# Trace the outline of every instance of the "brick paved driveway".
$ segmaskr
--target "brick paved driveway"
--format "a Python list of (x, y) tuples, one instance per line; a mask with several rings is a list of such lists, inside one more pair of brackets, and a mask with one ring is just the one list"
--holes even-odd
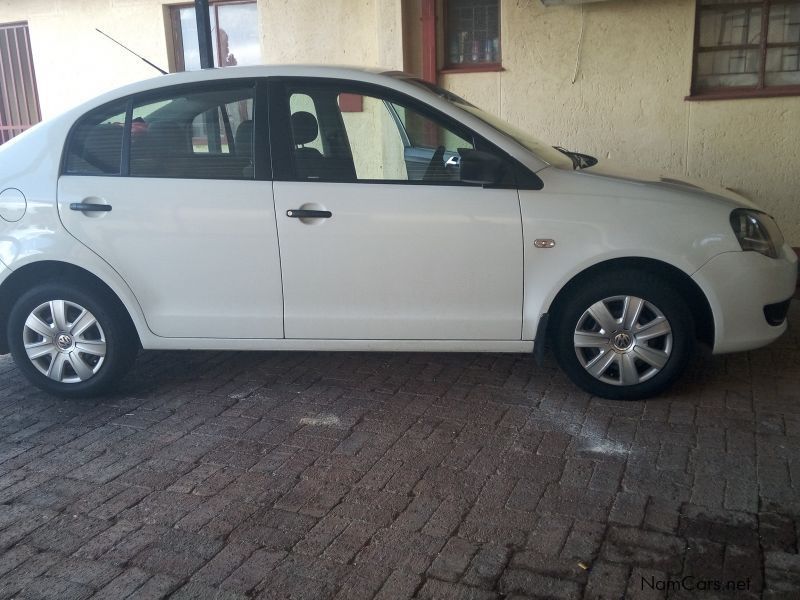
[[(552, 364), (538, 369), (527, 356), (503, 355), (308, 353), (144, 353), (118, 395), (98, 401), (56, 401), (26, 385), (7, 357), (0, 364), (0, 597), (26, 598), (182, 598), (584, 598), (660, 597), (666, 581), (692, 575), (687, 584), (703, 585), (702, 580), (742, 580), (753, 597), (797, 597), (800, 589), (800, 404), (800, 339), (796, 330), (768, 349), (727, 357), (700, 356), (694, 369), (669, 396), (642, 404), (593, 400), (570, 385)], [(736, 593), (691, 595), (686, 597), (737, 597)], [(800, 305), (795, 301), (791, 317), (800, 323)]]

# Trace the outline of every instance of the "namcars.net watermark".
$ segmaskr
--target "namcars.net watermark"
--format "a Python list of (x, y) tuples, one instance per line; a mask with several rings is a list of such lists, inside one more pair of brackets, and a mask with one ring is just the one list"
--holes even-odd
[(690, 575), (684, 577), (673, 579), (659, 579), (653, 576), (647, 577), (641, 577), (641, 590), (648, 590), (667, 591), (728, 592), (749, 591), (751, 588), (751, 580), (749, 577), (745, 579), (727, 580), (697, 578), (697, 577)]

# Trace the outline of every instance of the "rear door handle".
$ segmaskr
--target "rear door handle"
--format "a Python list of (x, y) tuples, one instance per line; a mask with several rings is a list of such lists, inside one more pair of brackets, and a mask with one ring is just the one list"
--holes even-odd
[(109, 212), (113, 209), (111, 205), (103, 204), (81, 203), (70, 203), (70, 209), (74, 211), (85, 212)]
[(292, 209), (286, 211), (286, 216), (292, 218), (331, 218), (332, 214), (330, 211), (322, 210)]

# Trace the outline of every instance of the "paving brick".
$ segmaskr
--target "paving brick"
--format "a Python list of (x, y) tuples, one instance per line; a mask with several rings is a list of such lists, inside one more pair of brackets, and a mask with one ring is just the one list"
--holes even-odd
[(570, 486), (550, 485), (547, 489), (537, 509), (538, 512), (566, 515), (573, 517), (599, 521), (606, 521), (614, 497), (609, 493), (598, 490), (587, 489)]
[(11, 571), (36, 554), (36, 550), (31, 547), (23, 545), (18, 545), (8, 550), (7, 550), (0, 555), (0, 577)]
[(648, 497), (644, 495), (630, 492), (621, 491), (615, 496), (609, 516), (609, 522), (637, 527), (642, 523), (644, 518)]
[(561, 551), (568, 536), (573, 522), (570, 518), (558, 515), (547, 515), (539, 518), (534, 528), (530, 533), (527, 539), (527, 547), (539, 553), (544, 554), (558, 555)]
[(110, 523), (103, 520), (90, 518), (82, 515), (64, 514), (47, 522), (47, 525), (39, 528), (27, 539), (28, 543), (42, 550), (48, 550), (57, 551), (64, 554), (70, 554), (79, 549), (82, 545), (110, 527)]
[(507, 547), (488, 545), (482, 545), (479, 548), (462, 579), (463, 582), (470, 586), (479, 587), (486, 589), (493, 589), (498, 579), (505, 568), (511, 551)]
[[(385, 569), (379, 567), (364, 571), (356, 569), (347, 578), (343, 580), (335, 596), (335, 600), (349, 600), (355, 598), (374, 598), (382, 588), (389, 577), (389, 572)], [(391, 595), (385, 596), (386, 600), (392, 600), (396, 598), (411, 597), (413, 592), (404, 595), (401, 588), (393, 583), (388, 591)], [(417, 575), (413, 577), (418, 579)]]
[(417, 593), (416, 598), (431, 600), (494, 600), (498, 597), (496, 593), (467, 586), (460, 584), (455, 584), (434, 579), (427, 579), (422, 587)]
[(401, 570), (394, 570), (386, 580), (375, 597), (375, 600), (390, 600), (412, 598), (417, 590), (422, 584), (422, 577), (417, 574), (408, 572)]
[(129, 597), (131, 595), (146, 582), (150, 579), (150, 575), (144, 571), (135, 567), (126, 568), (126, 569), (115, 578), (100, 589), (92, 596), (93, 600), (116, 600)]
[[(800, 412), (797, 392), (799, 335), (791, 329), (776, 346), (733, 356), (700, 355), (675, 389), (647, 402), (605, 401), (576, 390), (548, 359), (540, 368), (525, 355), (337, 353), (143, 353), (118, 394), (91, 401), (55, 401), (29, 387), (7, 357), (0, 363), (0, 597), (96, 598), (271, 598), (276, 597), (419, 598), (658, 598), (665, 594), (646, 585), (697, 573), (726, 579), (749, 576), (753, 590), (740, 597), (789, 598), (800, 588), (797, 554), (800, 505)], [(795, 302), (790, 319), (800, 316)]]
[(244, 593), (251, 591), (261, 582), (278, 563), (286, 557), (286, 553), (281, 551), (257, 550), (249, 557), (220, 584), (222, 588)]
[(195, 581), (187, 583), (170, 595), (170, 600), (206, 600), (212, 598), (215, 600), (247, 600), (250, 596), (229, 590), (223, 590)]
[(588, 521), (576, 520), (573, 524), (565, 543), (561, 551), (561, 556), (567, 558), (575, 558), (590, 562), (599, 551), (606, 529), (606, 524)]
[(72, 557), (64, 557), (46, 571), (46, 575), (95, 588), (101, 587), (113, 579), (120, 573), (121, 569), (109, 563)]
[(325, 559), (344, 564), (350, 563), (353, 559), (360, 551), (371, 539), (375, 533), (378, 527), (372, 524), (360, 522), (356, 521), (348, 525), (332, 542), (324, 551), (322, 555)]
[(501, 592), (506, 595), (517, 594), (524, 594), (525, 596), (554, 598), (567, 600), (580, 597), (582, 586), (576, 582), (563, 580), (559, 578), (540, 574), (521, 569), (510, 568), (505, 571), (500, 580), (498, 586)]
[(611, 600), (622, 596), (621, 590), (625, 590), (629, 575), (629, 566), (618, 565), (602, 562), (591, 564), (589, 577), (583, 596), (586, 600)]
[(663, 533), (643, 531), (636, 529), (611, 526), (601, 549), (601, 556), (606, 560), (611, 562), (632, 564), (638, 566), (671, 572), (680, 572), (686, 545), (681, 538)]
[(477, 545), (464, 539), (455, 537), (449, 539), (444, 547), (436, 557), (428, 571), (428, 575), (437, 579), (454, 582), (458, 580), (466, 569), (477, 550)]
[(370, 544), (360, 551), (355, 560), (356, 565), (378, 565), (396, 569), (400, 569), (414, 573), (421, 574), (427, 570), (440, 550), (445, 545), (445, 540), (428, 536), (423, 534), (398, 530), (392, 530), (382, 529), (371, 539)]
[(180, 580), (170, 576), (162, 574), (155, 574), (141, 586), (136, 589), (128, 598), (140, 600), (165, 598), (180, 586)]

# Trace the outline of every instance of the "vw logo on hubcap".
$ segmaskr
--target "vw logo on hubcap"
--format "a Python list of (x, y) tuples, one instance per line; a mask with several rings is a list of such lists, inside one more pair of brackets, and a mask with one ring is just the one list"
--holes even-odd
[(629, 349), (632, 344), (632, 338), (630, 334), (626, 332), (620, 332), (613, 338), (613, 342), (616, 349), (621, 351)]
[(56, 344), (60, 350), (67, 350), (73, 345), (73, 341), (70, 335), (64, 334), (59, 334), (56, 339)]

